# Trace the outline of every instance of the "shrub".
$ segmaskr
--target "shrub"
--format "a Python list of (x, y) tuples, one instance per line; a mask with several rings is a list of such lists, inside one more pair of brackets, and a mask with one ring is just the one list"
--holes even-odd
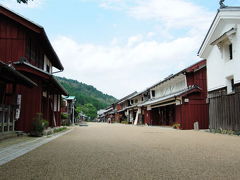
[(68, 119), (68, 114), (64, 113), (61, 113), (61, 119)]
[(49, 122), (48, 121), (43, 119), (43, 117), (42, 113), (37, 113), (35, 117), (34, 116), (34, 120), (32, 126), (32, 131), (30, 133), (31, 136), (36, 136), (38, 137), (43, 135), (43, 133), (44, 129), (45, 129), (49, 126)]
[(178, 123), (176, 123), (171, 126), (175, 129), (179, 129), (181, 125)]

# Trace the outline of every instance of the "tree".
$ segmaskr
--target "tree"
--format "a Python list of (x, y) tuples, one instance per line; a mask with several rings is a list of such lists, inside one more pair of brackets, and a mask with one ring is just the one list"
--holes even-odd
[(97, 110), (96, 109), (92, 104), (88, 103), (88, 104), (81, 105), (77, 107), (76, 111), (79, 113), (80, 113), (80, 112), (89, 117), (91, 118), (89, 119), (93, 120), (95, 117), (96, 119), (97, 114)]

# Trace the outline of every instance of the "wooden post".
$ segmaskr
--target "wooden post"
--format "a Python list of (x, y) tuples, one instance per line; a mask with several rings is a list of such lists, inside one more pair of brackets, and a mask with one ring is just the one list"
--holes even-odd
[(0, 116), (1, 114), (1, 121), (2, 119), (1, 126), (1, 132), (4, 132), (4, 108), (3, 105), (0, 112), (1, 112)]
[(12, 110), (12, 131), (15, 131), (15, 112), (16, 112), (15, 108), (13, 109)]
[(10, 129), (10, 116), (11, 118), (10, 111), (10, 106), (11, 105), (7, 106), (7, 125), (6, 123), (7, 127), (7, 130), (9, 133)]

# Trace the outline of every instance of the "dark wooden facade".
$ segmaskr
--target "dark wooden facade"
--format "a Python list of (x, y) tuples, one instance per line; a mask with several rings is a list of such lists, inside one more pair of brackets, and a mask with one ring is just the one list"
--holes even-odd
[[(42, 113), (44, 118), (49, 121), (50, 126), (59, 126), (61, 123), (60, 99), (62, 94), (67, 95), (67, 93), (51, 74), (50, 67), (43, 62), (47, 59), (53, 65), (51, 66), (63, 71), (63, 67), (49, 41), (43, 28), (12, 12), (0, 5), (0, 60), (8, 64), (12, 64), (16, 69), (37, 84), (37, 87), (30, 89), (21, 85), (16, 85), (16, 93), (22, 95), (20, 118), (16, 123), (16, 130), (30, 132), (33, 120), (37, 113)], [(7, 93), (12, 91), (11, 86), (7, 86), (6, 91)]]
[(219, 90), (209, 92), (208, 94), (209, 102), (209, 123), (210, 129), (215, 129), (232, 130), (239, 131), (240, 129), (240, 84), (235, 84), (235, 92), (230, 94), (227, 94), (227, 88), (217, 89)]
[[(21, 85), (30, 89), (37, 86), (35, 83), (22, 74), (17, 71), (12, 67), (0, 61), (0, 134), (2, 134), (10, 132), (15, 130), (15, 122), (18, 118), (18, 113), (17, 113), (20, 108), (19, 99), (18, 101), (19, 96), (17, 95), (16, 90), (17, 85)], [(8, 86), (8, 91), (7, 89)]]
[[(175, 100), (169, 99), (169, 101), (165, 100), (165, 101), (155, 105), (156, 107), (150, 110), (144, 109), (144, 123), (149, 125), (166, 126), (171, 126), (176, 123), (178, 123), (181, 125), (180, 128), (185, 130), (194, 128), (194, 122), (198, 122), (200, 129), (208, 129), (209, 118), (208, 115), (207, 92), (207, 83), (206, 64), (206, 60), (204, 60), (188, 68), (182, 72), (186, 75), (187, 85), (189, 87), (196, 87), (191, 90), (181, 94), (176, 97), (181, 99), (181, 104), (177, 105), (175, 104)], [(187, 99), (187, 101), (184, 100)]]
[(208, 129), (209, 118), (208, 114), (207, 93), (207, 79), (206, 66), (206, 62), (205, 60), (200, 63), (205, 63), (205, 65), (203, 64), (199, 64), (200, 68), (201, 66), (205, 66), (196, 71), (197, 68), (194, 70), (195, 67), (190, 67), (190, 69), (186, 71), (187, 85), (190, 86), (195, 85), (199, 87), (200, 91), (187, 94), (182, 96), (183, 99), (187, 98), (190, 101), (186, 103), (184, 101), (183, 104), (179, 106), (176, 106), (176, 122), (181, 124), (182, 128), (185, 129), (193, 129), (193, 125), (195, 121), (199, 123), (199, 128), (202, 129)]

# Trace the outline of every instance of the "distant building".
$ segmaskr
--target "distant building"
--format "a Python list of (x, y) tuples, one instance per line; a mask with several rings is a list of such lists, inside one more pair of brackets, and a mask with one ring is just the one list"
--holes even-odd
[(205, 38), (200, 48), (199, 52), (199, 56), (202, 58), (207, 59), (207, 70), (208, 78), (207, 85), (208, 89), (209, 107), (209, 114), (210, 128), (215, 129), (240, 130), (240, 80), (240, 55), (239, 51), (240, 47), (240, 7), (224, 7), (219, 9)]
[(207, 92), (206, 67), (206, 60), (203, 60), (175, 74), (170, 76), (139, 93), (135, 92), (123, 98), (111, 106), (103, 115), (105, 119), (112, 114), (114, 114), (114, 121), (117, 122), (127, 121), (127, 123), (136, 125), (140, 124), (144, 124), (156, 126), (171, 126), (175, 124), (179, 124), (181, 129), (208, 129), (208, 115)]
[(67, 124), (73, 124), (77, 123), (77, 119), (75, 117), (75, 104), (76, 100), (75, 96), (62, 96), (63, 100), (63, 104), (61, 109), (62, 113), (63, 113), (67, 114), (68, 118), (68, 120)]
[[(180, 124), (180, 129), (194, 129), (194, 124), (197, 123), (196, 128), (203, 129), (208, 129), (208, 112), (206, 78), (206, 60), (203, 60), (177, 73), (166, 78), (148, 89), (150, 95), (150, 99), (143, 103), (139, 105), (138, 113), (144, 116), (144, 122), (149, 125), (171, 126), (175, 124)], [(141, 111), (140, 106), (142, 109)]]

